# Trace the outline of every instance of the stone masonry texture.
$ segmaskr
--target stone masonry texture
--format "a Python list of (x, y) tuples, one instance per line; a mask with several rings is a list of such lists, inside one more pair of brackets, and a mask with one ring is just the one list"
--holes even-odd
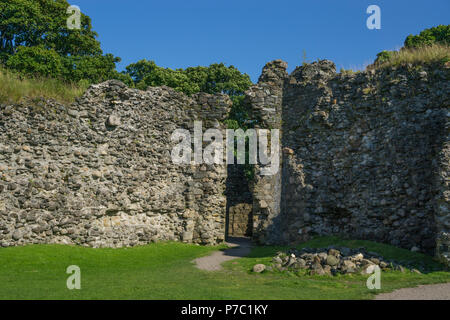
[(0, 243), (3, 247), (33, 243), (62, 243), (98, 247), (121, 247), (166, 240), (213, 244), (223, 242), (226, 232), (251, 236), (255, 242), (263, 244), (295, 244), (317, 235), (338, 235), (349, 238), (374, 240), (409, 249), (415, 247), (432, 255), (440, 244), (440, 251), (448, 249), (450, 225), (449, 202), (449, 163), (450, 159), (449, 116), (450, 69), (440, 65), (406, 66), (350, 73), (336, 73), (334, 62), (323, 60), (297, 67), (289, 76), (286, 62), (275, 60), (266, 65), (258, 82), (247, 91), (245, 100), (256, 129), (279, 129), (281, 139), (280, 168), (274, 176), (261, 176), (262, 165), (255, 165), (255, 177), (248, 185), (241, 170), (224, 165), (177, 165), (171, 162), (172, 132), (180, 128), (193, 130), (195, 120), (203, 120), (203, 129), (216, 128), (224, 131), (232, 101), (225, 95), (195, 94), (189, 97), (168, 87), (154, 87), (144, 91), (128, 88), (119, 81), (111, 81), (91, 86), (83, 96), (70, 106), (44, 100), (18, 104), (0, 105)]
[(224, 195), (226, 172), (225, 165), (176, 165), (171, 162), (171, 133), (178, 128), (193, 129), (193, 120), (202, 120), (205, 127), (220, 127), (232, 104), (227, 95), (210, 95), (201, 93), (188, 97), (167, 87), (150, 88), (146, 91), (130, 89), (120, 82), (110, 81), (98, 85), (91, 86), (81, 99), (68, 107), (50, 102), (16, 105), (2, 105), (0, 112), (0, 242), (2, 246), (19, 245), (29, 243), (62, 243), (101, 247), (131, 246), (159, 240), (174, 240), (207, 244), (214, 244), (224, 239), (226, 199)]
[(433, 253), (437, 238), (445, 240), (450, 228), (449, 201), (449, 114), (450, 70), (442, 66), (409, 66), (352, 73), (336, 73), (334, 62), (323, 60), (295, 68), (291, 75), (287, 75), (282, 60), (267, 64), (258, 84), (251, 88), (248, 100), (261, 118), (261, 122), (276, 121), (276, 117), (266, 111), (274, 108), (281, 111), (282, 164), (277, 177), (257, 177), (253, 188), (255, 221), (254, 238), (263, 243), (296, 243), (307, 240), (316, 235), (340, 235), (348, 238), (367, 239), (388, 243), (409, 249), (415, 246), (424, 252)]

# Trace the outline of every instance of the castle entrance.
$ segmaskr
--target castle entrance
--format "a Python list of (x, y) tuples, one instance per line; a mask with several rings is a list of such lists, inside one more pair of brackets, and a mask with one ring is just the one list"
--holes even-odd
[(228, 175), (226, 185), (227, 208), (226, 209), (226, 239), (230, 237), (251, 237), (252, 235), (253, 222), (252, 215), (253, 207), (252, 203), (253, 203), (252, 195), (249, 189), (248, 182), (245, 176), (243, 165), (228, 165)]

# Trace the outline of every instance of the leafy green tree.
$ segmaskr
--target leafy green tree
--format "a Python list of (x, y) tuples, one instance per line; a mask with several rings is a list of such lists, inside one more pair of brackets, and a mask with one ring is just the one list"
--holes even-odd
[(140, 84), (141, 88), (145, 83), (145, 87), (150, 86), (158, 86), (165, 85), (173, 88), (178, 91), (183, 92), (189, 95), (200, 91), (198, 84), (189, 81), (188, 77), (181, 69), (173, 70), (169, 68), (164, 68), (158, 67), (150, 73), (145, 76), (143, 80)]
[(137, 84), (144, 80), (145, 77), (151, 73), (154, 72), (155, 69), (159, 68), (154, 61), (149, 61), (145, 59), (144, 59), (132, 64), (131, 64), (126, 67), (126, 73), (130, 75), (134, 82)]
[(165, 85), (187, 94), (191, 94), (200, 91), (198, 85), (189, 81), (189, 79), (182, 69), (173, 70), (169, 68), (164, 68), (157, 66), (155, 62), (143, 59), (126, 67), (126, 72), (133, 80), (137, 88), (141, 89), (145, 89), (149, 86), (160, 86)]
[(91, 19), (87, 16), (81, 13), (81, 26), (80, 30), (69, 30), (67, 27), (67, 20), (68, 16), (66, 11), (70, 4), (65, 0), (3, 0), (0, 4), (0, 50), (4, 56), (14, 54), (19, 46), (23, 46), (27, 47), (42, 46), (47, 49), (53, 49), (62, 56), (73, 55), (98, 55), (102, 53), (99, 42), (96, 38), (98, 34), (92, 30)]
[(233, 66), (226, 67), (223, 63), (211, 64), (209, 67), (200, 67), (202, 66), (186, 68), (185, 72), (191, 81), (198, 83), (200, 87), (200, 91), (210, 93), (224, 93), (233, 96), (242, 95), (250, 86), (252, 84), (250, 78), (247, 74), (243, 74)]
[(71, 30), (67, 28), (67, 20), (69, 16), (66, 11), (70, 5), (66, 0), (3, 0), (0, 4), (0, 62), (15, 70), (27, 74), (58, 78), (76, 82), (83, 80), (92, 83), (104, 81), (108, 79), (119, 79), (130, 85), (134, 83), (127, 74), (121, 74), (116, 71), (116, 64), (121, 59), (110, 54), (103, 55), (99, 42), (96, 38), (98, 34), (92, 30), (91, 19), (87, 16), (81, 13), (80, 29)]
[(8, 59), (7, 63), (7, 67), (14, 70), (19, 71), (27, 75), (36, 76), (36, 75), (48, 77), (54, 77), (63, 73), (64, 66), (62, 57), (54, 50), (50, 50), (46, 49), (42, 46), (26, 47), (20, 46), (22, 47), (18, 47), (17, 52)]
[(429, 46), (435, 44), (450, 45), (450, 25), (440, 25), (438, 26), (423, 30), (419, 35), (410, 35), (405, 39), (404, 46), (406, 48), (416, 48), (425, 46)]
[(134, 82), (136, 87), (140, 89), (145, 89), (149, 86), (159, 86), (166, 85), (189, 95), (198, 92), (204, 92), (212, 94), (217, 93), (224, 93), (229, 95), (233, 102), (233, 106), (228, 119), (225, 121), (228, 128), (233, 129), (242, 128), (247, 129), (248, 125), (246, 122), (249, 117), (247, 107), (244, 103), (244, 93), (252, 84), (250, 77), (246, 74), (241, 73), (238, 69), (233, 66), (226, 67), (223, 63), (212, 64), (208, 67), (200, 66), (174, 70), (157, 66), (155, 62), (144, 59), (126, 66), (126, 73)]
[(117, 78), (118, 73), (115, 69), (116, 63), (121, 61), (121, 59), (110, 54), (104, 55), (70, 56), (64, 58), (65, 68), (64, 78), (77, 82), (83, 79), (87, 80), (91, 83), (96, 83), (110, 79)]
[(208, 67), (200, 66), (174, 70), (169, 68), (164, 68), (157, 66), (155, 62), (143, 59), (126, 67), (126, 73), (130, 75), (137, 87), (142, 89), (148, 86), (158, 86), (165, 85), (188, 94), (199, 92), (214, 93), (224, 93), (233, 96), (237, 96), (241, 95), (249, 88), (252, 83), (248, 75), (242, 73), (233, 66), (227, 67), (222, 63), (218, 64), (213, 64)]

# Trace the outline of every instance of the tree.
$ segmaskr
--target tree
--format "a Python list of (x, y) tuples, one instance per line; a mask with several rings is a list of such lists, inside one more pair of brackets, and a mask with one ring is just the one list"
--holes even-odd
[(70, 81), (77, 81), (84, 80), (90, 83), (99, 82), (109, 79), (120, 79), (132, 85), (130, 77), (116, 71), (116, 64), (121, 59), (110, 54), (103, 55), (99, 42), (96, 38), (98, 34), (92, 30), (91, 19), (87, 16), (81, 13), (80, 29), (68, 30), (67, 25), (67, 8), (71, 5), (65, 0), (3, 0), (0, 4), (0, 62), (17, 71), (27, 74), (66, 79)]
[(20, 46), (17, 50), (17, 52), (8, 59), (7, 66), (11, 69), (19, 71), (25, 74), (33, 76), (38, 75), (46, 77), (55, 77), (60, 76), (63, 72), (64, 65), (61, 56), (54, 50), (45, 49), (43, 46), (27, 47)]
[(191, 81), (198, 83), (200, 91), (210, 93), (224, 93), (233, 96), (241, 95), (249, 88), (252, 83), (249, 76), (247, 74), (243, 74), (233, 66), (226, 67), (223, 63), (216, 63), (211, 65), (208, 67), (200, 67), (202, 66), (186, 68), (185, 72)]
[(126, 72), (133, 80), (138, 88), (144, 89), (148, 86), (158, 86), (165, 85), (187, 94), (199, 92), (214, 93), (224, 93), (233, 96), (238, 96), (243, 94), (252, 84), (250, 78), (247, 74), (243, 74), (233, 66), (226, 67), (223, 63), (217, 64), (212, 64), (208, 67), (200, 66), (174, 70), (169, 68), (164, 68), (157, 66), (155, 62), (143, 59), (126, 67)]
[(143, 59), (126, 67), (125, 74), (131, 78), (137, 88), (144, 90), (149, 86), (159, 86), (166, 85), (189, 95), (198, 92), (203, 92), (212, 94), (217, 93), (224, 93), (229, 95), (233, 103), (229, 117), (226, 121), (226, 125), (231, 129), (243, 128), (246, 129), (248, 125), (247, 122), (249, 115), (247, 107), (244, 103), (244, 93), (252, 84), (250, 77), (246, 74), (241, 73), (238, 69), (233, 66), (226, 67), (223, 63), (215, 63), (207, 67), (203, 66), (191, 67), (184, 69), (178, 69), (174, 70), (158, 66), (154, 61), (150, 61)]
[(125, 74), (129, 75), (133, 80), (136, 87), (143, 90), (150, 86), (160, 86), (165, 85), (174, 88), (175, 90), (190, 94), (200, 91), (198, 85), (195, 83), (190, 82), (186, 74), (180, 69), (175, 70), (168, 68), (164, 68), (157, 66), (155, 62), (143, 59), (126, 67), (126, 71)]
[(141, 89), (145, 89), (149, 86), (160, 86), (165, 85), (174, 88), (175, 90), (190, 94), (200, 91), (198, 85), (195, 83), (190, 82), (186, 74), (180, 69), (175, 70), (168, 68), (164, 68), (157, 66), (155, 62), (143, 59), (126, 67), (126, 71), (125, 74), (129, 75), (133, 80), (137, 88)]
[(139, 83), (144, 80), (144, 77), (148, 75), (154, 71), (155, 69), (159, 68), (154, 61), (149, 61), (145, 59), (144, 59), (132, 64), (131, 64), (126, 67), (126, 73), (130, 75), (133, 80), (136, 84)]
[(440, 25), (438, 26), (423, 30), (419, 35), (410, 35), (405, 39), (404, 46), (406, 48), (416, 48), (425, 46), (429, 46), (435, 44), (450, 45), (450, 25)]
[[(98, 55), (74, 56), (64, 57), (65, 69), (63, 77), (72, 81), (77, 82), (81, 80), (86, 80), (90, 83), (96, 83), (104, 81), (108, 79), (116, 79), (119, 77), (119, 73), (115, 70), (116, 66), (116, 63), (121, 61), (121, 59), (110, 54)], [(125, 81), (128, 85), (132, 83), (132, 81)]]
[(4, 56), (14, 54), (19, 46), (27, 47), (42, 46), (45, 48), (54, 50), (59, 54), (63, 56), (72, 55), (97, 55), (102, 54), (99, 41), (96, 39), (97, 33), (92, 30), (91, 20), (88, 16), (81, 14), (81, 30), (69, 30), (67, 27), (67, 20), (68, 16), (66, 11), (70, 4), (65, 0), (3, 0), (0, 4), (0, 50)]

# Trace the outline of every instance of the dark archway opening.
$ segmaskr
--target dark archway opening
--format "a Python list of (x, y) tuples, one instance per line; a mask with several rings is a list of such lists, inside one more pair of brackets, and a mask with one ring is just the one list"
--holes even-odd
[(226, 189), (225, 193), (227, 198), (226, 215), (226, 230), (225, 239), (232, 237), (251, 237), (253, 228), (252, 209), (253, 198), (249, 188), (248, 182), (245, 176), (244, 165), (228, 165), (227, 170), (227, 174)]

